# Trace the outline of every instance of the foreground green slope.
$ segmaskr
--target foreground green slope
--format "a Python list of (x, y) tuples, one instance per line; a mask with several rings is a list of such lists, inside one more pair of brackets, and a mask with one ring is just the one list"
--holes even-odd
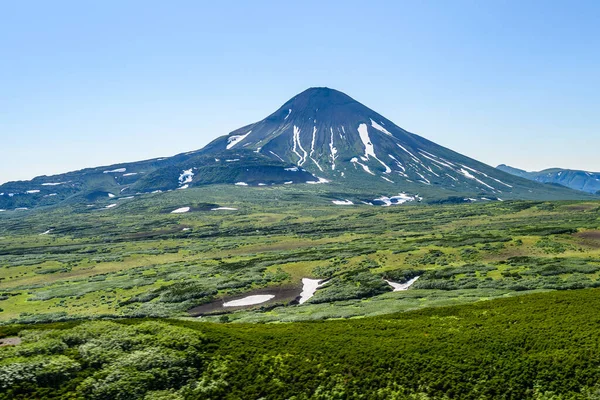
[(387, 316), (352, 320), (282, 324), (216, 324), (167, 320), (126, 320), (1, 327), (0, 336), (18, 335), (24, 340), (20, 345), (0, 347), (0, 399), (38, 398), (147, 399), (546, 399), (595, 399), (600, 395), (600, 293), (597, 289), (537, 294), (450, 307), (429, 309)]

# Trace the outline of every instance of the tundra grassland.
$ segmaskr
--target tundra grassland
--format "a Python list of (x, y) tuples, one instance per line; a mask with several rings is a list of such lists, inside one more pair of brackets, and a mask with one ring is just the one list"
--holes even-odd
[[(171, 317), (190, 318), (189, 309), (245, 294), (284, 288), (300, 291), (302, 277), (329, 280), (309, 301), (299, 306), (289, 299), (272, 301), (252, 307), (202, 316), (203, 320), (227, 322), (280, 322), (373, 316), (433, 306), (443, 306), (545, 291), (600, 287), (600, 202), (480, 202), (472, 204), (432, 205), (410, 203), (388, 207), (363, 205), (341, 206), (332, 204), (331, 198), (343, 198), (344, 193), (334, 195), (323, 186), (316, 188), (269, 187), (265, 188), (219, 186), (107, 200), (89, 205), (75, 203), (67, 207), (0, 213), (0, 323), (25, 323), (113, 317)], [(407, 291), (394, 292), (385, 280), (402, 283), (418, 275), (420, 279)], [(171, 211), (188, 206), (191, 211), (175, 215)], [(237, 210), (213, 210), (223, 206)]]

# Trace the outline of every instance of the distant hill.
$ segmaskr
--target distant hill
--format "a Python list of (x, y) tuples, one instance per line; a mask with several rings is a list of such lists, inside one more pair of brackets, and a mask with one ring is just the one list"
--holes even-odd
[(516, 168), (503, 164), (497, 166), (497, 169), (520, 177), (543, 183), (556, 184), (576, 190), (594, 194), (597, 194), (600, 190), (600, 173), (596, 172), (590, 172), (579, 170), (573, 170), (557, 168), (546, 169), (538, 172), (531, 172)]
[(510, 174), (448, 149), (401, 128), (381, 115), (341, 92), (327, 88), (310, 88), (294, 97), (266, 118), (217, 138), (204, 148), (170, 157), (92, 168), (51, 176), (41, 176), (29, 181), (9, 182), (0, 186), (0, 209), (9, 210), (57, 204), (64, 201), (92, 202), (159, 191), (182, 190), (201, 185), (221, 184), (245, 186), (263, 186), (291, 184), (319, 184), (338, 194), (348, 189), (360, 190), (369, 199), (382, 199), (381, 204), (400, 203), (411, 200), (466, 202), (511, 199), (586, 199), (584, 194), (557, 186), (545, 185)]

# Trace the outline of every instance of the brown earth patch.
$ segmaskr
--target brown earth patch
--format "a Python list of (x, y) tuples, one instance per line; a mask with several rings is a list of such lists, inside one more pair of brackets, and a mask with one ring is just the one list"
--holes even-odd
[(590, 230), (588, 231), (579, 232), (575, 234), (574, 235), (574, 236), (585, 239), (598, 240), (600, 240), (600, 230)]
[[(201, 305), (188, 310), (189, 314), (194, 317), (211, 314), (216, 315), (244, 309), (249, 309), (265, 307), (272, 307), (278, 304), (292, 304), (297, 301), (302, 290), (302, 286), (295, 286), (287, 285), (285, 286), (271, 287), (261, 288), (244, 293), (231, 296), (227, 296), (206, 304)], [(254, 295), (266, 295), (268, 294), (274, 295), (274, 298), (263, 303), (253, 305), (233, 307), (224, 307), (223, 304), (230, 301), (240, 299)]]
[(7, 337), (9, 338), (4, 338), (0, 339), (0, 347), (7, 346), (17, 345), (21, 344), (21, 338), (17, 337)]

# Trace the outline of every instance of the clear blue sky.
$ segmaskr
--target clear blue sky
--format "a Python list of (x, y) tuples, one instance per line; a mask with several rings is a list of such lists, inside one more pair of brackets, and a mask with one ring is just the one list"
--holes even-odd
[(489, 164), (505, 163), (532, 170), (555, 166), (600, 171), (600, 1), (338, 1), (90, 1), (0, 1), (0, 182), (119, 162), (166, 156), (202, 147), (213, 138), (265, 117), (294, 95), (310, 86), (327, 86), (341, 90), (410, 131)]

